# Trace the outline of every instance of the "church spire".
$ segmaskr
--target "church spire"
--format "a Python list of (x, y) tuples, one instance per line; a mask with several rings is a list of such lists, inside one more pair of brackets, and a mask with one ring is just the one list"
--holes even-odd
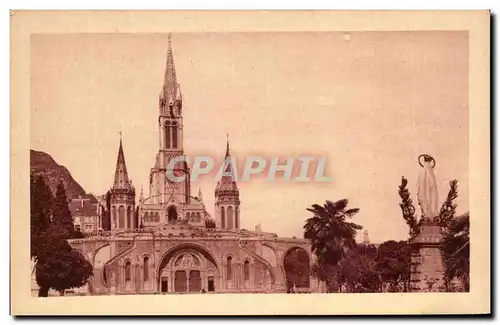
[(226, 134), (227, 142), (226, 153), (225, 158), (230, 157), (230, 151), (229, 140), (229, 136), (230, 135)]
[(123, 149), (121, 131), (120, 133), (120, 141), (118, 154), (116, 167), (114, 181), (113, 188), (127, 188), (127, 189), (131, 187), (131, 183), (129, 179), (126, 166)]
[(227, 134), (226, 153), (222, 170), (221, 178), (218, 182), (215, 189), (216, 221), (218, 227), (225, 229), (240, 229), (240, 220), (239, 207), (240, 203), (239, 196), (239, 191), (236, 182), (236, 165), (233, 167), (233, 161), (230, 154), (229, 138)]
[(167, 61), (166, 66), (164, 78), (164, 82), (161, 96), (168, 101), (172, 101), (180, 97), (180, 90), (178, 90), (178, 86), (177, 82), (176, 73), (173, 55), (171, 40), (171, 34), (169, 34), (168, 39)]

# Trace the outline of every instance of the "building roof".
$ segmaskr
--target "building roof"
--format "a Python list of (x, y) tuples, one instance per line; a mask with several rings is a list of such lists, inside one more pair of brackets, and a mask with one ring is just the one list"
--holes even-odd
[(74, 199), (70, 200), (69, 206), (71, 213), (73, 217), (78, 216), (94, 216), (98, 214), (98, 203), (96, 199), (91, 195), (85, 195), (87, 196)]

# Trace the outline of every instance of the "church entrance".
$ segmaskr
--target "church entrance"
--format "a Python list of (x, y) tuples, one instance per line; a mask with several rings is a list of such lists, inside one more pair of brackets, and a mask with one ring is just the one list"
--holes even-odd
[(174, 292), (200, 292), (202, 288), (202, 283), (201, 274), (200, 270), (201, 264), (198, 258), (191, 254), (186, 254), (181, 256), (181, 257), (174, 265), (175, 268), (180, 269), (175, 271), (175, 285)]
[(167, 211), (168, 218), (168, 222), (174, 222), (176, 221), (178, 217), (176, 208), (174, 206), (170, 206)]
[(218, 269), (215, 261), (210, 253), (193, 245), (187, 244), (181, 244), (181, 249), (173, 251), (165, 256), (160, 263), (159, 270), (158, 288), (160, 292), (179, 293), (201, 293), (205, 292), (216, 291), (216, 285), (215, 280), (218, 275)]
[(208, 279), (208, 291), (211, 292), (215, 291), (215, 287), (214, 278), (213, 276), (209, 276)]
[(168, 277), (163, 277), (161, 280), (161, 292), (165, 293), (168, 292)]

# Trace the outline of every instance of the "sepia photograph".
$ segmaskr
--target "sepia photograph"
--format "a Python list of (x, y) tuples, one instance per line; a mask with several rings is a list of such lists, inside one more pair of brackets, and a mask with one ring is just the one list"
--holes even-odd
[[(481, 27), (478, 34), (486, 43), (471, 43), (477, 35), (464, 28), (428, 28), (405, 30), (393, 28), (310, 30), (209, 30), (175, 27), (144, 31), (116, 30), (76, 31), (38, 30), (23, 38), (29, 51), (24, 56), (25, 110), (12, 112), (25, 122), (18, 159), (25, 159), (15, 169), (22, 169), (23, 190), (12, 197), (23, 206), (22, 241), (26, 249), (15, 258), (30, 271), (16, 276), (16, 283), (23, 282), (22, 296), (36, 304), (50, 304), (54, 311), (59, 303), (75, 305), (113, 300), (113, 307), (129, 300), (187, 303), (201, 301), (276, 301), (291, 299), (346, 299), (346, 304), (363, 299), (400, 299), (444, 299), (438, 293), (465, 298), (474, 292), (481, 297), (479, 310), (489, 310), (489, 241), (489, 107), (471, 105), (478, 83), (488, 86), (489, 77), (474, 79), (473, 67), (482, 68), (473, 53), (482, 52), (489, 39), (489, 16), (487, 12), (468, 12)], [(188, 17), (194, 13), (158, 12), (152, 19)], [(443, 19), (466, 21), (467, 13), (443, 13)], [(78, 21), (76, 12), (51, 13), (56, 18)], [(344, 313), (341, 304), (334, 311), (319, 307), (303, 313)], [(400, 313), (441, 313), (422, 304), (419, 311), (409, 308)], [(16, 12), (26, 20), (44, 14)], [(141, 13), (142, 23), (148, 27), (148, 13)], [(473, 267), (479, 257), (487, 268)], [(395, 313), (380, 307), (379, 313)], [(475, 248), (485, 252), (474, 257)], [(280, 13), (291, 20), (294, 14)]]

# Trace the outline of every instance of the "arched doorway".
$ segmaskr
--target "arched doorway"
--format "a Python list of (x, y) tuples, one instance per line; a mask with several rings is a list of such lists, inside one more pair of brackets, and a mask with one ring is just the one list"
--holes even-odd
[(216, 291), (218, 275), (218, 269), (216, 261), (210, 252), (198, 245), (188, 244), (182, 244), (167, 252), (161, 260), (158, 271), (158, 291), (165, 293), (199, 293), (203, 291)]
[(309, 255), (304, 249), (299, 247), (295, 247), (287, 251), (284, 258), (284, 265), (286, 280), (287, 292), (291, 292), (294, 290), (309, 289), (310, 285), (310, 272), (311, 272), (309, 260)]
[(176, 221), (178, 217), (177, 210), (175, 207), (176, 206), (170, 206), (167, 211), (168, 218), (168, 222), (174, 222)]

